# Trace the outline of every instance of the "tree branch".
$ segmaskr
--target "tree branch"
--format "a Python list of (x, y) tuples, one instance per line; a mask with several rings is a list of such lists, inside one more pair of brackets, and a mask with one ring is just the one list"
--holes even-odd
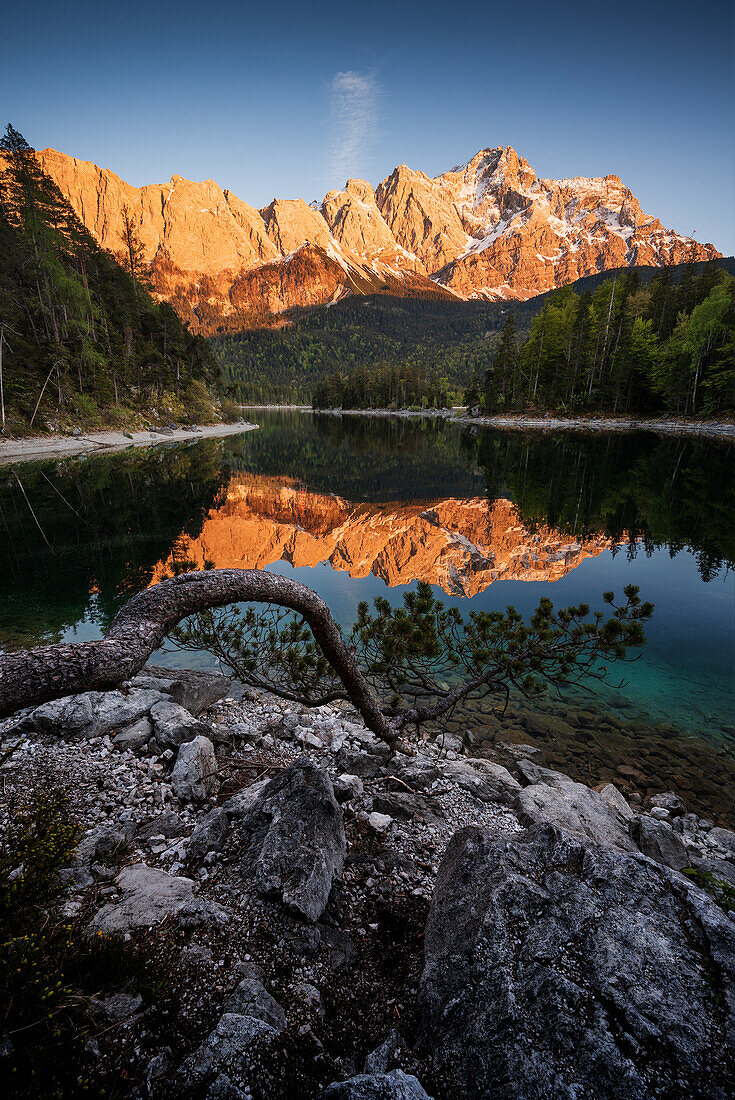
[(121, 608), (103, 639), (91, 642), (61, 643), (0, 655), (0, 719), (21, 708), (79, 692), (109, 689), (136, 674), (176, 624), (193, 614), (231, 603), (249, 601), (286, 607), (300, 614), (309, 626), (316, 641), (370, 730), (391, 746), (400, 737), (397, 725), (383, 714), (380, 701), (366, 681), (327, 606), (314, 591), (294, 580), (262, 571), (228, 569), (189, 573), (164, 581), (134, 596)]

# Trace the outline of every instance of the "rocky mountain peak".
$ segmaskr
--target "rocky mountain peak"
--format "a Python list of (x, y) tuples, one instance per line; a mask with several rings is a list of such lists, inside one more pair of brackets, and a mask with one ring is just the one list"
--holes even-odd
[[(351, 293), (391, 292), (461, 298), (524, 299), (592, 273), (633, 264), (660, 265), (718, 257), (717, 250), (664, 228), (656, 218), (643, 212), (635, 196), (616, 175), (543, 180), (511, 145), (481, 148), (469, 161), (433, 178), (402, 163), (374, 189), (366, 180), (352, 179), (310, 206), (302, 199), (275, 199), (260, 211), (210, 179), (196, 183), (175, 174), (168, 183), (133, 187), (110, 171), (47, 148), (38, 159), (100, 244), (114, 253), (122, 252), (122, 207), (133, 211), (155, 289), (202, 332), (225, 324), (235, 328), (250, 325), (253, 317), (305, 304), (321, 304)], [(299, 269), (284, 267), (299, 250)]]

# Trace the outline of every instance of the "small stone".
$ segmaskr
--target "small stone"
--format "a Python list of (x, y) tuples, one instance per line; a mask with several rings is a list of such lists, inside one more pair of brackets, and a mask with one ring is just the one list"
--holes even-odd
[(393, 822), (393, 818), (389, 815), (373, 811), (368, 816), (368, 823), (373, 830), (380, 833), (384, 833)]
[(340, 803), (353, 800), (363, 794), (364, 788), (362, 781), (357, 775), (347, 773), (343, 773), (334, 781), (333, 785), (335, 796)]

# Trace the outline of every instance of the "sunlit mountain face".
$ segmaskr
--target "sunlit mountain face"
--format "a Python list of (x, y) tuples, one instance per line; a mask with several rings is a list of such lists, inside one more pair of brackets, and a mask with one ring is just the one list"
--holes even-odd
[(525, 581), (556, 581), (587, 559), (614, 545), (612, 539), (599, 534), (578, 542), (549, 526), (528, 529), (511, 500), (476, 497), (413, 502), (354, 503), (335, 495), (314, 493), (300, 488), (296, 482), (240, 474), (232, 478), (221, 502), (206, 515), (199, 537), (182, 536), (167, 559), (155, 571), (154, 582), (171, 573), (177, 563), (188, 562), (196, 568), (264, 568), (282, 560), (296, 567), (312, 567), (324, 562), (354, 578), (379, 577), (389, 586), (406, 585), (416, 580), (426, 580), (453, 596), (473, 597), (501, 578)]

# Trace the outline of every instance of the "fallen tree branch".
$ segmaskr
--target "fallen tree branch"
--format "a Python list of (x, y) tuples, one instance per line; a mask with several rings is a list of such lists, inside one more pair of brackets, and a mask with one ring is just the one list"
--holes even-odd
[(315, 640), (344, 685), (350, 699), (360, 713), (368, 728), (392, 747), (400, 737), (397, 725), (383, 714), (380, 701), (369, 686), (324, 601), (314, 591), (296, 581), (263, 571), (227, 569), (183, 574), (150, 587), (128, 601), (114, 619), (104, 638), (89, 642), (61, 643), (0, 655), (0, 718), (6, 717), (21, 708), (84, 691), (107, 690), (134, 676), (177, 624), (190, 615), (232, 603), (249, 601), (286, 607), (300, 614), (310, 627)]

